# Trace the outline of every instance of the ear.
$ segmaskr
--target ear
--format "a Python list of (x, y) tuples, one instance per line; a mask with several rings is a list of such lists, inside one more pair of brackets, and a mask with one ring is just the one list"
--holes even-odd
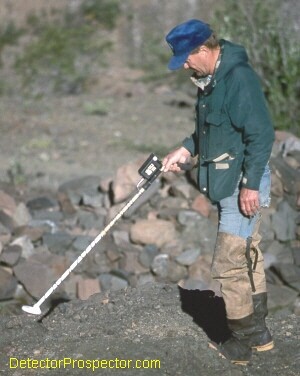
[(207, 46), (203, 45), (202, 45), (199, 51), (200, 52), (201, 51), (207, 54), (210, 50)]

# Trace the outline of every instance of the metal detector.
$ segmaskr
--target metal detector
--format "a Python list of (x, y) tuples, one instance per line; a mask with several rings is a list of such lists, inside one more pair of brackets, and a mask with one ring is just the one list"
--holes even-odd
[(158, 176), (163, 170), (163, 166), (161, 161), (152, 153), (148, 158), (143, 164), (138, 171), (142, 178), (137, 185), (137, 192), (130, 200), (121, 210), (101, 232), (97, 236), (87, 247), (81, 254), (62, 275), (45, 294), (41, 297), (39, 301), (32, 306), (26, 305), (22, 306), (22, 310), (28, 313), (36, 315), (40, 315), (42, 313), (40, 307), (45, 301), (57, 288), (87, 255), (95, 246), (106, 234), (111, 228), (123, 215), (144, 192), (149, 188), (152, 183)]

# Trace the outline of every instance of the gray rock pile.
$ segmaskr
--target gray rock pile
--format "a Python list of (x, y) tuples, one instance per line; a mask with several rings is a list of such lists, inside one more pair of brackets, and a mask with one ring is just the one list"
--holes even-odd
[[(186, 289), (212, 290), (219, 296), (219, 286), (210, 278), (210, 269), (217, 229), (217, 210), (194, 186), (192, 173), (172, 174), (162, 174), (95, 247), (59, 288), (53, 297), (68, 299), (79, 298), (83, 300), (96, 293), (141, 286), (147, 283), (178, 283)], [(102, 230), (119, 212), (135, 191), (140, 178), (137, 172), (144, 160), (139, 160), (120, 167), (112, 179), (102, 179), (96, 176), (87, 176), (68, 181), (61, 185), (55, 194), (41, 195), (21, 203), (8, 192), (0, 191), (0, 301), (17, 301), (30, 304), (42, 296)], [(261, 231), (263, 238), (261, 248), (264, 254), (269, 293), (269, 308), (276, 310), (286, 307), (300, 316), (300, 215), (300, 141), (292, 135), (277, 131), (277, 141), (274, 145), (271, 162), (273, 184), (271, 206), (263, 212)]]

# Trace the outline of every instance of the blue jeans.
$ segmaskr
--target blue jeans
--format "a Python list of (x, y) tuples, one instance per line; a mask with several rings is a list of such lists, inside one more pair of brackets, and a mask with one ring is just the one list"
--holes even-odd
[[(229, 197), (223, 199), (218, 203), (219, 217), (219, 227), (218, 231), (235, 235), (241, 237), (245, 239), (252, 236), (255, 225), (261, 217), (260, 211), (255, 215), (251, 217), (247, 217), (241, 213), (239, 206), (239, 183), (237, 186), (233, 195)], [(271, 174), (270, 172), (269, 165), (267, 165), (261, 180), (259, 190), (259, 199), (261, 207), (268, 207), (270, 203)]]

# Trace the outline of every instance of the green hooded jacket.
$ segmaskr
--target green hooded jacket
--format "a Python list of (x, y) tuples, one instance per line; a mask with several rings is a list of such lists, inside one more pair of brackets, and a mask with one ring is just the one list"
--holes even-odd
[(221, 59), (220, 64), (212, 78), (211, 82), (204, 90), (198, 89), (197, 101), (195, 107), (196, 117), (194, 133), (183, 141), (183, 146), (194, 156), (198, 155), (199, 160), (198, 167), (198, 183), (200, 191), (207, 195), (213, 201), (219, 201), (224, 198), (232, 195), (240, 179), (242, 186), (254, 190), (259, 190), (260, 181), (270, 156), (274, 139), (274, 131), (260, 82), (259, 78), (249, 64), (247, 54), (243, 47), (221, 39)]

